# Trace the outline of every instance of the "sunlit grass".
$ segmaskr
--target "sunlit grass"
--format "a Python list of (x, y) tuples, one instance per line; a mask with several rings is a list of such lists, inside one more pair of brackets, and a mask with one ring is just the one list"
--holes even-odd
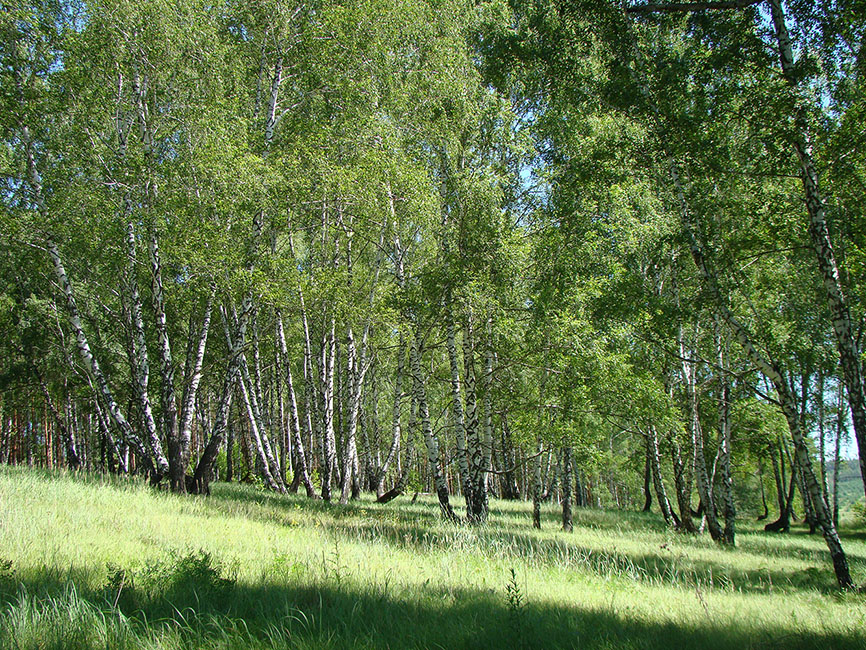
[[(490, 525), (476, 528), (442, 523), (435, 502), (422, 496), (413, 504), (406, 498), (382, 507), (368, 498), (347, 506), (330, 505), (297, 496), (279, 496), (250, 486), (216, 484), (212, 498), (181, 497), (153, 490), (137, 482), (90, 476), (76, 477), (5, 467), (0, 470), (0, 581), (4, 604), (0, 620), (0, 648), (460, 647), (717, 648), (866, 647), (866, 603), (861, 595), (837, 593), (823, 539), (798, 530), (789, 535), (765, 535), (755, 523), (741, 521), (737, 549), (721, 549), (707, 538), (674, 534), (654, 515), (585, 509), (576, 511), (574, 534), (559, 532), (557, 509), (547, 505), (542, 532), (531, 529), (528, 504), (493, 501)], [(845, 540), (856, 581), (862, 582), (866, 573), (866, 544), (859, 533)], [(520, 603), (505, 589), (511, 583)]]

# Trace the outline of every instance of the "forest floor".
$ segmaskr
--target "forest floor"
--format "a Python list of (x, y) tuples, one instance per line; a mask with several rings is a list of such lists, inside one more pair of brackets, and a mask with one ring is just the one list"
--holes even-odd
[[(765, 534), (754, 521), (739, 521), (737, 549), (721, 549), (708, 539), (671, 533), (656, 514), (576, 509), (574, 533), (562, 533), (554, 506), (544, 508), (544, 531), (532, 530), (529, 503), (493, 501), (491, 523), (481, 528), (443, 524), (433, 500), (403, 498), (382, 507), (368, 497), (348, 506), (328, 505), (298, 496), (280, 496), (246, 485), (217, 483), (210, 498), (177, 496), (152, 490), (139, 482), (0, 467), (0, 649), (173, 648), (656, 648), (866, 648), (866, 596), (836, 591), (824, 541), (797, 528), (789, 535)], [(855, 581), (866, 580), (866, 531), (842, 530)]]

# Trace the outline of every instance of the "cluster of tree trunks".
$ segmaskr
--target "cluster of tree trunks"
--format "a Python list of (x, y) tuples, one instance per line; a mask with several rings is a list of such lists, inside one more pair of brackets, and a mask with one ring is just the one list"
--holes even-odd
[[(812, 124), (816, 100), (785, 12), (800, 10), (779, 0), (596, 3), (585, 31), (599, 34), (592, 46), (573, 42), (580, 16), (549, 22), (545, 3), (509, 3), (514, 19), (503, 31), (527, 43), (505, 47), (516, 60), (500, 61), (496, 29), (478, 42), (467, 42), (465, 23), (477, 9), (458, 3), (425, 25), (426, 3), (396, 3), (387, 21), (329, 3), (314, 9), (171, 7), (159, 21), (133, 7), (115, 12), (93, 4), (84, 24), (67, 3), (41, 5), (3, 22), (1, 125), (4, 160), (0, 318), (19, 333), (4, 338), (0, 419), (0, 462), (138, 474), (177, 493), (208, 494), (216, 478), (257, 481), (270, 490), (345, 504), (368, 491), (385, 504), (410, 491), (435, 494), (445, 520), (481, 525), (489, 518), (491, 496), (532, 500), (532, 524), (541, 528), (545, 502), (559, 501), (564, 531), (573, 531), (575, 507), (659, 508), (671, 527), (735, 544), (735, 453), (756, 462), (764, 519), (771, 518), (765, 482), (775, 491), (779, 515), (765, 530), (787, 532), (798, 511), (827, 544), (840, 587), (853, 585), (838, 530), (838, 474), (846, 419), (862, 452), (866, 443), (866, 403), (856, 301), (832, 236)], [(774, 325), (740, 288), (716, 222), (747, 214), (717, 216), (735, 197), (708, 202), (705, 188), (725, 184), (695, 164), (681, 111), (692, 101), (680, 83), (661, 84), (645, 29), (654, 14), (746, 11), (756, 18), (746, 30), (778, 78), (780, 131), (769, 149), (787, 149), (797, 177), (788, 192), (804, 204), (802, 243), (820, 295), (811, 335), (836, 345), (819, 364), (762, 335)], [(734, 449), (737, 400), (756, 400), (777, 409), (784, 431)], [(597, 134), (594, 120), (626, 127), (638, 149), (585, 157)], [(649, 245), (629, 231), (651, 214), (666, 219)], [(623, 291), (623, 313), (600, 295), (609, 288)], [(408, 46), (390, 23), (418, 26)], [(197, 38), (177, 39), (195, 14)], [(598, 176), (610, 173), (622, 185), (613, 193)], [(824, 400), (835, 387), (839, 396), (831, 418)], [(550, 172), (536, 198), (527, 183)], [(623, 405), (609, 395), (621, 392), (635, 403)], [(827, 469), (833, 435), (833, 478)], [(859, 456), (866, 491), (866, 456)]]

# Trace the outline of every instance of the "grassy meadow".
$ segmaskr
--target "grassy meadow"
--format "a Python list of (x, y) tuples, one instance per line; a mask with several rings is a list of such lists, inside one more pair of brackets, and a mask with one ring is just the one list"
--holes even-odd
[[(134, 482), (93, 476), (72, 476), (3, 466), (0, 477), (0, 649), (152, 648), (698, 648), (866, 648), (866, 595), (837, 593), (823, 540), (796, 528), (790, 535), (765, 535), (754, 522), (740, 521), (737, 549), (720, 549), (705, 536), (698, 538), (671, 533), (657, 515), (577, 509), (573, 534), (559, 531), (557, 508), (547, 505), (543, 531), (532, 530), (528, 503), (492, 502), (491, 524), (480, 528), (444, 524), (432, 499), (401, 499), (383, 507), (367, 499), (344, 507), (269, 493), (248, 485), (217, 483), (210, 498), (178, 497)], [(856, 582), (866, 581), (866, 532), (842, 530)]]

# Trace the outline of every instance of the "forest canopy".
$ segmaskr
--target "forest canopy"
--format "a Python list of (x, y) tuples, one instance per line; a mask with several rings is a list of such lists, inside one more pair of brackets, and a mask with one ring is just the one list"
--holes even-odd
[(543, 500), (557, 498), (569, 531), (573, 505), (659, 509), (669, 526), (734, 546), (736, 513), (767, 518), (770, 531), (787, 531), (796, 510), (826, 542), (839, 587), (854, 586), (839, 532), (838, 486), (846, 448), (859, 458), (856, 499), (865, 494), (866, 395), (862, 349), (866, 271), (863, 3), (754, 0), (668, 3), (569, 0), (449, 0), (262, 2), (2, 0), (0, 37), (0, 462), (133, 474), (178, 493), (208, 494), (213, 481), (250, 480), (278, 493), (303, 489), (311, 499), (348, 503), (367, 490), (383, 504), (405, 493), (435, 493), (444, 519), (484, 525), (491, 497), (533, 500), (536, 525)]

